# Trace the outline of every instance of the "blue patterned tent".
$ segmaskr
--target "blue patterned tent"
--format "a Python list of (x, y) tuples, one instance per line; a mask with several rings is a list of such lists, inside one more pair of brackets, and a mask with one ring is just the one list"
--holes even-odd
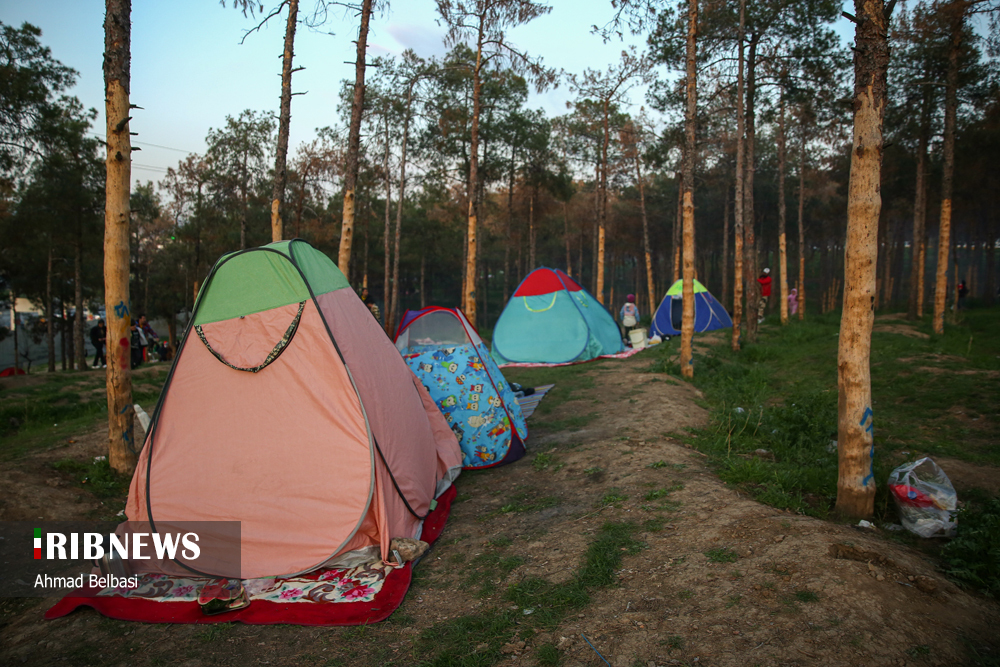
[(511, 389), (477, 333), (460, 310), (432, 306), (421, 310), (405, 312), (396, 335), (396, 346), (413, 372), (426, 388), (458, 437), (464, 455), (463, 466), (467, 469), (492, 467), (516, 461), (524, 455), (527, 430), (524, 418)]

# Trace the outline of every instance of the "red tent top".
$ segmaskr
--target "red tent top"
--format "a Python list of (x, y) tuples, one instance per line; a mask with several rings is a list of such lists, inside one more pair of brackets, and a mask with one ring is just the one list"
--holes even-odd
[(543, 267), (534, 271), (525, 278), (514, 293), (514, 297), (546, 295), (565, 289), (569, 291), (579, 291), (583, 288), (565, 273), (558, 269), (551, 269)]

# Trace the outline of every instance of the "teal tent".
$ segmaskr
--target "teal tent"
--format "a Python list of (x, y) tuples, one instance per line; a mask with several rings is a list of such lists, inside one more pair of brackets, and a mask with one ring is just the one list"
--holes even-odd
[(555, 364), (587, 361), (603, 355), (616, 354), (625, 350), (618, 326), (609, 312), (573, 279), (560, 270), (542, 267), (529, 274), (520, 284), (507, 304), (494, 329), (491, 353), (498, 363), (532, 363)]

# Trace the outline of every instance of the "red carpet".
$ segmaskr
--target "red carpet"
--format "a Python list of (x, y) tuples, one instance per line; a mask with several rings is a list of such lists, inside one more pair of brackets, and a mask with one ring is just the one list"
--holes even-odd
[[(90, 606), (108, 618), (153, 623), (190, 623), (207, 624), (239, 621), (249, 624), (282, 624), (344, 626), (379, 622), (389, 617), (402, 602), (411, 582), (413, 563), (407, 563), (404, 567), (393, 570), (386, 578), (380, 591), (372, 602), (324, 603), (282, 603), (265, 600), (254, 600), (244, 609), (212, 616), (205, 616), (196, 602), (159, 602), (154, 600), (133, 598), (85, 596), (86, 590), (78, 590), (62, 599), (46, 612), (45, 619), (61, 618), (82, 606)], [(438, 500), (438, 505), (425, 521), (421, 539), (431, 544), (440, 536), (449, 515), (452, 502), (457, 493), (453, 484)]]

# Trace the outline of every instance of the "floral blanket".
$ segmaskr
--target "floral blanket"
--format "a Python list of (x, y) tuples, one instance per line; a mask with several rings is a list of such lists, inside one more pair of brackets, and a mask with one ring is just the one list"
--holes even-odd
[[(351, 602), (371, 602), (381, 589), (386, 577), (395, 567), (379, 562), (350, 569), (327, 569), (301, 576), (288, 578), (247, 580), (243, 582), (250, 600), (267, 600), (277, 602), (321, 602), (328, 603)], [(181, 578), (160, 574), (146, 574), (139, 577), (139, 586), (132, 589), (105, 588), (97, 595), (152, 599), (163, 602), (190, 602), (198, 600), (200, 590), (210, 578)]]

